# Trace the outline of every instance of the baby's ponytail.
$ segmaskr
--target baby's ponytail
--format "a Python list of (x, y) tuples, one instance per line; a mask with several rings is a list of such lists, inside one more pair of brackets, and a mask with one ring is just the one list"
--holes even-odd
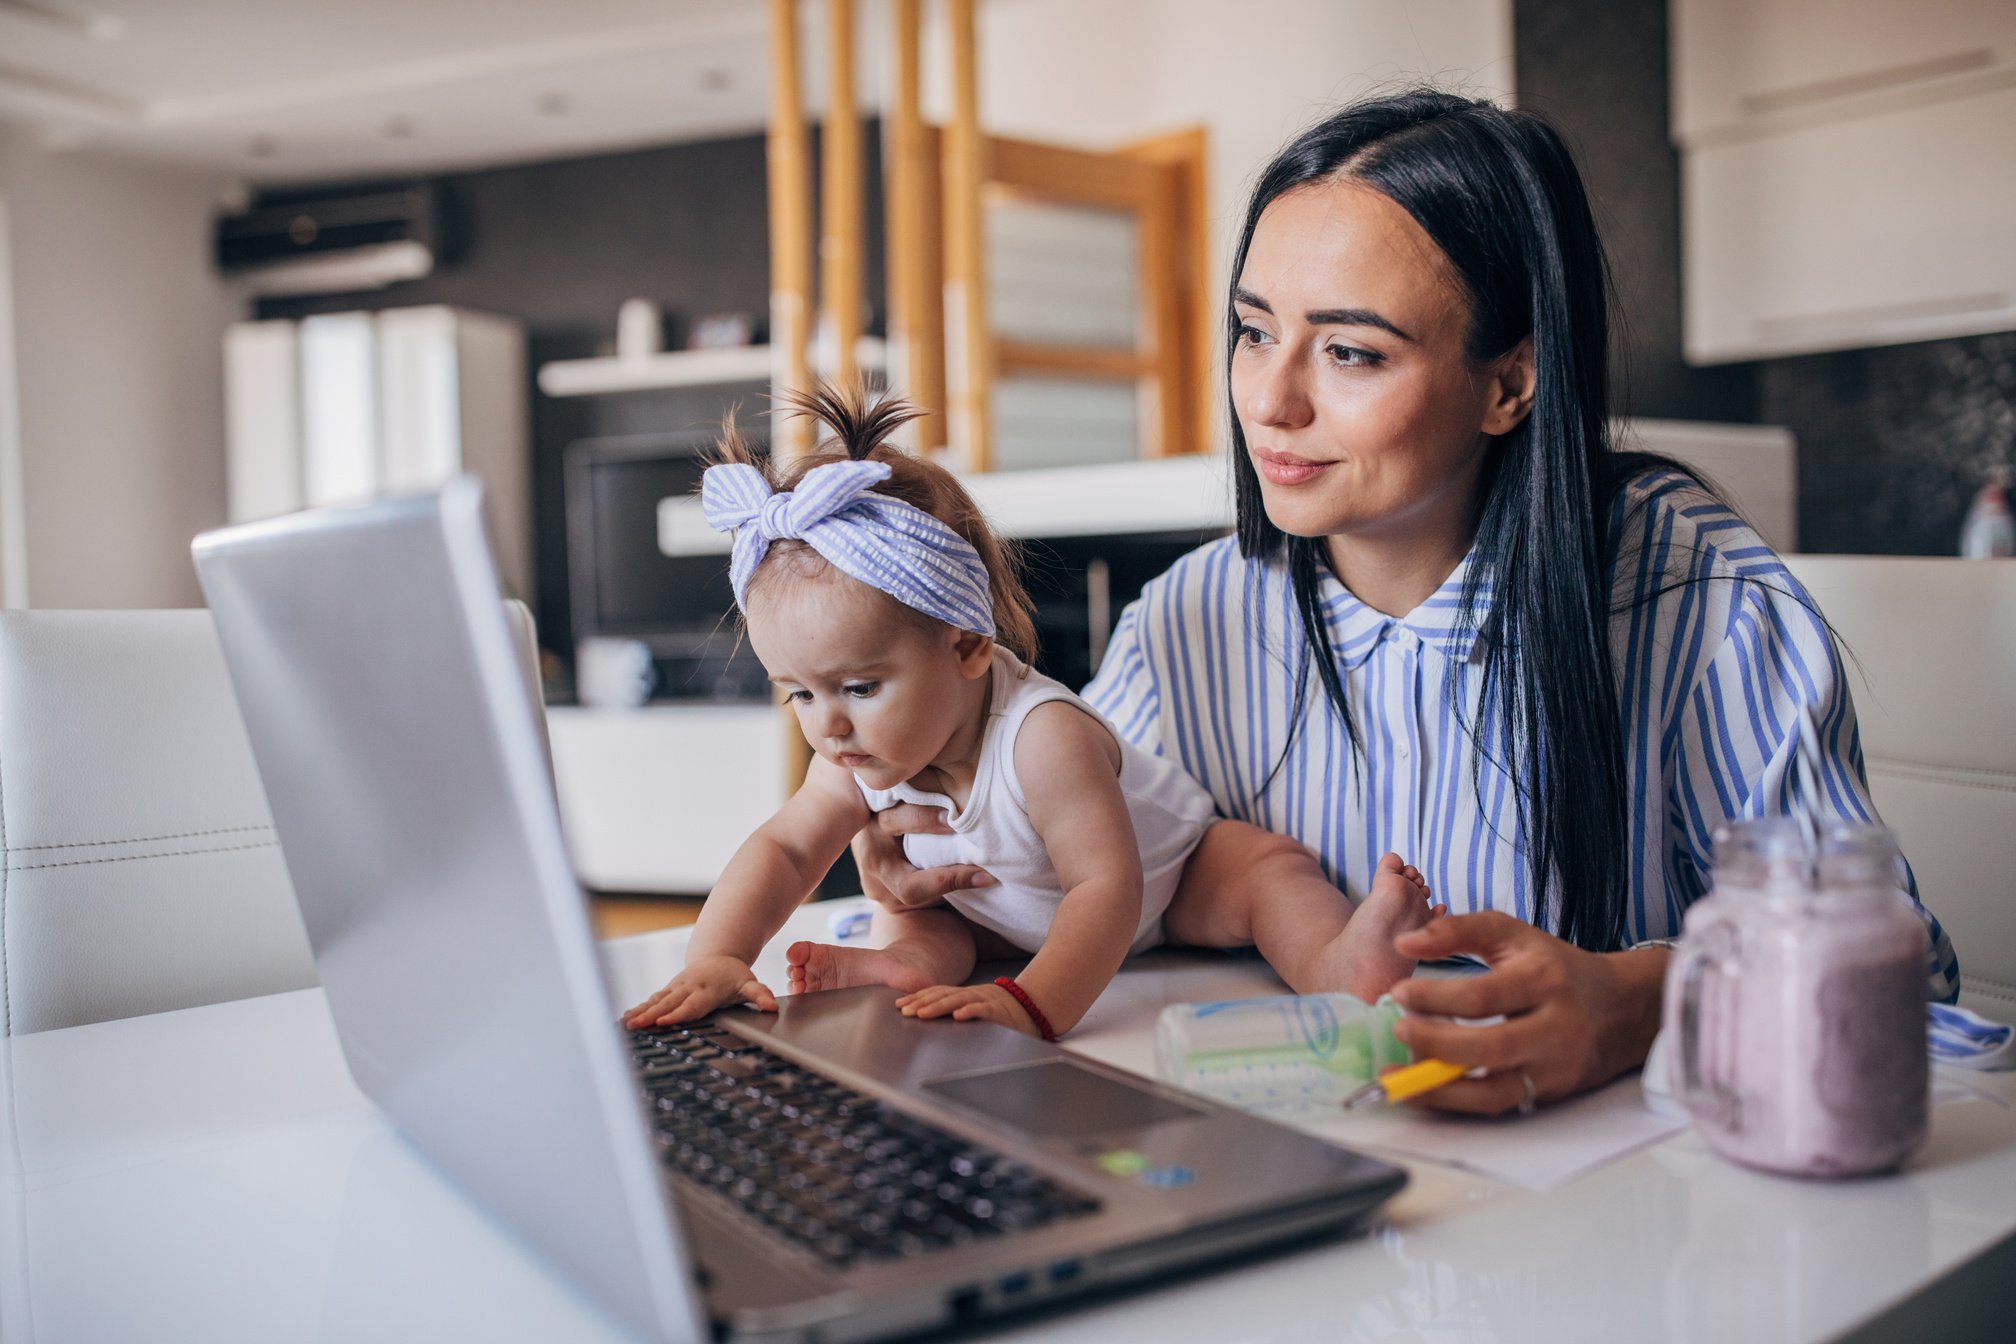
[(821, 379), (811, 389), (788, 391), (781, 398), (782, 404), (794, 414), (814, 419), (831, 433), (817, 458), (836, 450), (854, 461), (869, 460), (895, 430), (922, 417), (923, 411), (893, 395), (872, 395), (858, 388), (846, 394)]
[[(874, 490), (931, 514), (965, 539), (976, 551), (989, 574), (996, 642), (1029, 663), (1036, 657), (1036, 637), (1032, 605), (1024, 585), (1019, 547), (994, 533), (977, 504), (947, 469), (885, 442), (890, 435), (924, 414), (912, 404), (887, 393), (873, 394), (858, 386), (843, 391), (822, 380), (807, 390), (787, 392), (780, 399), (784, 408), (820, 423), (826, 434), (814, 452), (779, 465), (770, 454), (758, 455), (737, 430), (731, 414), (714, 449), (717, 461), (755, 465), (773, 490), (791, 490), (811, 468), (838, 461), (874, 460), (888, 465), (892, 474)], [(789, 544), (777, 543), (773, 553)]]

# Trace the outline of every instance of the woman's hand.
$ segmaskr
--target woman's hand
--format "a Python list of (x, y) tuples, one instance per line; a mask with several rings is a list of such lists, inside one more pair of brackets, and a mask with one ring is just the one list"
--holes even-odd
[(748, 1002), (764, 1012), (776, 1012), (778, 1007), (774, 994), (756, 978), (752, 969), (738, 958), (717, 955), (695, 958), (661, 990), (623, 1015), (623, 1026), (633, 1030), (694, 1020), (730, 1003)]
[(875, 814), (870, 825), (857, 832), (851, 847), (866, 895), (887, 909), (898, 912), (940, 905), (949, 892), (995, 886), (996, 878), (974, 865), (952, 865), (919, 871), (907, 860), (900, 839), (905, 834), (951, 834), (943, 810), (916, 804), (902, 804)]
[[(1643, 1062), (1658, 1027), (1666, 950), (1650, 949), (1609, 954), (1588, 953), (1504, 912), (1445, 916), (1393, 940), (1396, 952), (1425, 961), (1462, 953), (1477, 956), (1490, 966), (1483, 974), (1447, 979), (1412, 978), (1394, 987), (1393, 998), (1411, 1015), (1396, 1025), (1395, 1036), (1419, 1058), (1434, 1058), (1485, 1069), (1486, 1076), (1458, 1081), (1421, 1096), (1415, 1104), (1437, 1109), (1485, 1114), (1517, 1111), (1530, 1103), (1560, 1100), (1596, 1088)], [(1506, 1021), (1490, 1027), (1426, 1019), (1500, 1016)]]

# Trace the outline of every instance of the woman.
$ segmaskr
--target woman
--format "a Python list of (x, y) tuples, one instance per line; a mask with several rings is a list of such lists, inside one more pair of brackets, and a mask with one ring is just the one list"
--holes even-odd
[[(1412, 857), (1451, 914), (1394, 942), (1405, 957), (1478, 956), (1490, 969), (1467, 979), (1406, 981), (1394, 996), (1416, 1015), (1505, 1018), (1491, 1027), (1410, 1018), (1400, 1030), (1413, 1050), (1488, 1070), (1423, 1098), (1424, 1105), (1474, 1112), (1520, 1111), (1592, 1088), (1641, 1063), (1658, 1026), (1662, 972), (1684, 908), (1705, 891), (1712, 829), (1726, 820), (1787, 809), (1802, 715), (1812, 715), (1824, 746), (1822, 810), (1838, 818), (1873, 819), (1849, 696), (1825, 621), (1758, 535), (1682, 467), (1612, 448), (1607, 411), (1608, 277), (1577, 169), (1556, 133), (1538, 116), (1426, 90), (1353, 105), (1310, 129), (1275, 157), (1253, 191), (1233, 269), (1228, 343), (1238, 535), (1185, 556), (1124, 613), (1088, 698), (1135, 743), (1173, 757), (1209, 788), (1222, 811), (1275, 832), (1260, 846), (1309, 846), (1347, 893), (1360, 894), (1387, 849)], [(912, 904), (977, 879), (971, 870), (908, 874), (888, 843), (870, 843), (862, 867), (882, 899)], [(1200, 849), (1191, 884), (1262, 884), (1270, 852), (1247, 846)], [(1927, 914), (1929, 993), (1953, 998), (1958, 969), (1943, 933)], [(885, 832), (928, 824), (916, 815), (886, 817)]]

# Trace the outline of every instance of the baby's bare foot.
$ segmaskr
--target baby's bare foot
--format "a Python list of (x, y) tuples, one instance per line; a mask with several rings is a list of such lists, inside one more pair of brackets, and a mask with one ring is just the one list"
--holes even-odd
[(886, 948), (856, 948), (801, 942), (793, 943), (786, 951), (790, 992), (795, 994), (879, 984), (912, 993), (938, 983), (942, 978), (924, 956), (898, 942)]
[(1380, 861), (1369, 892), (1323, 955), (1325, 989), (1350, 994), (1370, 1003), (1386, 993), (1393, 985), (1413, 972), (1416, 962), (1394, 951), (1393, 940), (1400, 934), (1425, 925), (1433, 916), (1432, 893), (1419, 871), (1412, 865), (1404, 864), (1396, 854), (1388, 853)]

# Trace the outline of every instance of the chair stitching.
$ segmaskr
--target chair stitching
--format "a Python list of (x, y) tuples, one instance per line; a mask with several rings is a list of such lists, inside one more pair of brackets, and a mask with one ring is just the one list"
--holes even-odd
[(7, 871), (32, 871), (75, 866), (90, 866), (148, 859), (183, 857), (254, 850), (264, 848), (276, 848), (278, 844), (277, 840), (244, 845), (192, 850), (175, 850), (146, 854), (76, 860), (40, 864), (8, 865)]
[(21, 852), (84, 848), (142, 843), (272, 830), (271, 824), (239, 827), (145, 836), (122, 839), (17, 846), (13, 852)]

